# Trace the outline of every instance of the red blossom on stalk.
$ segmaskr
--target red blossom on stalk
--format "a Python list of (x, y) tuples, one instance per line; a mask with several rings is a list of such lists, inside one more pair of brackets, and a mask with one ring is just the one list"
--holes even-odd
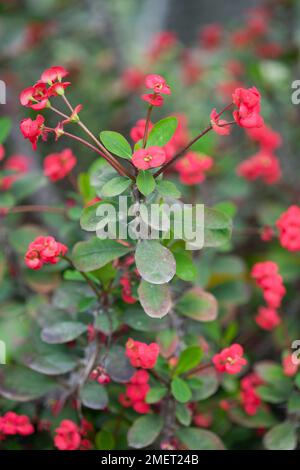
[(282, 277), (279, 273), (278, 265), (271, 261), (262, 262), (256, 263), (253, 267), (251, 272), (251, 276), (255, 279), (256, 283), (263, 291), (264, 298), (269, 308), (274, 309), (278, 309), (281, 305), (282, 300), (286, 292), (286, 290), (284, 286)]
[(248, 89), (242, 88), (237, 88), (232, 95), (234, 104), (238, 107), (238, 110), (234, 111), (233, 114), (235, 120), (239, 126), (247, 128), (260, 127), (262, 126), (264, 122), (262, 117), (260, 115), (260, 101), (261, 97), (259, 91), (254, 87)]
[(41, 82), (37, 82), (36, 84), (23, 90), (20, 95), (20, 101), (23, 106), (29, 107), (36, 111), (41, 110), (47, 107), (49, 103), (48, 97), (49, 97), (48, 91), (46, 85)]
[(163, 98), (160, 94), (171, 94), (170, 88), (166, 81), (162, 76), (155, 74), (151, 74), (146, 76), (145, 81), (145, 86), (150, 89), (154, 92), (150, 94), (142, 94), (141, 98), (153, 106), (161, 106), (164, 102)]
[(201, 183), (205, 180), (206, 176), (206, 172), (212, 168), (214, 163), (212, 158), (208, 156), (203, 154), (199, 154), (195, 152), (190, 151), (175, 164), (175, 168), (179, 173), (180, 179), (183, 184), (189, 185), (193, 185)]
[(270, 331), (277, 327), (281, 322), (281, 319), (275, 309), (265, 307), (261, 307), (258, 309), (258, 313), (255, 318), (255, 322), (256, 322), (258, 326), (265, 330)]
[(258, 179), (262, 179), (265, 183), (269, 185), (277, 183), (281, 177), (281, 167), (278, 158), (274, 155), (263, 150), (243, 161), (237, 168), (237, 174), (242, 177), (250, 181), (253, 181)]
[(7, 436), (10, 435), (15, 435), (26, 436), (34, 433), (34, 428), (30, 421), (29, 417), (25, 415), (19, 415), (14, 412), (10, 411), (3, 415), (0, 419), (0, 435), (2, 434)]
[(44, 71), (41, 76), (41, 82), (45, 83), (46, 84), (51, 85), (56, 82), (61, 82), (63, 78), (65, 78), (69, 73), (64, 67), (60, 66), (52, 66)]
[(146, 170), (151, 168), (155, 168), (161, 166), (166, 160), (166, 156), (165, 151), (161, 148), (157, 146), (152, 146), (145, 149), (140, 149), (134, 152), (132, 158), (132, 162), (135, 166), (137, 168), (141, 170)]
[(150, 410), (150, 406), (145, 401), (146, 396), (150, 388), (148, 382), (150, 377), (147, 371), (143, 370), (138, 370), (126, 385), (126, 389), (125, 393), (119, 395), (119, 401), (125, 408), (132, 407), (137, 413), (144, 414), (148, 413)]
[(247, 415), (251, 416), (256, 415), (257, 411), (260, 406), (262, 402), (261, 398), (259, 396), (256, 391), (257, 387), (263, 384), (262, 379), (255, 373), (250, 373), (244, 377), (241, 381), (241, 397), (242, 405)]
[(212, 127), (215, 132), (220, 135), (229, 135), (231, 131), (230, 125), (228, 125), (228, 121), (219, 118), (219, 117), (215, 107), (210, 114), (211, 122)]
[[(131, 138), (134, 142), (138, 142), (139, 140), (143, 139), (145, 132), (146, 123), (146, 119), (139, 119), (132, 128), (130, 132), (130, 136)], [(149, 133), (153, 126), (153, 125), (149, 120), (148, 125), (148, 131)]]
[(77, 160), (73, 153), (71, 149), (66, 149), (59, 153), (50, 154), (46, 157), (44, 161), (44, 173), (53, 183), (64, 178), (69, 174), (76, 164)]
[(68, 249), (66, 246), (61, 243), (56, 241), (53, 237), (49, 236), (45, 237), (41, 236), (35, 239), (34, 241), (29, 244), (27, 251), (25, 255), (25, 263), (28, 268), (36, 270), (40, 269), (44, 264), (55, 264), (59, 261), (59, 257), (65, 255)]
[(281, 214), (280, 218), (277, 220), (276, 225), (279, 231), (279, 237), (280, 243), (283, 247), (289, 251), (294, 252), (300, 251), (300, 206), (293, 205), (288, 208), (288, 210)]
[(159, 353), (159, 347), (157, 343), (152, 343), (148, 345), (148, 344), (142, 342), (136, 341), (130, 338), (129, 338), (126, 344), (126, 354), (130, 361), (132, 366), (135, 367), (145, 369), (151, 369), (155, 366)]
[(222, 372), (226, 372), (229, 374), (234, 374), (239, 373), (242, 369), (247, 363), (247, 360), (243, 357), (244, 351), (241, 345), (237, 344), (234, 344), (224, 349), (219, 353), (213, 356), (212, 361), (217, 371)]
[(43, 138), (43, 130), (45, 118), (42, 115), (38, 114), (36, 118), (33, 120), (29, 118), (23, 119), (20, 124), (20, 129), (25, 139), (29, 139), (32, 145), (33, 150), (36, 150), (39, 137), (42, 136)]
[(55, 447), (60, 450), (67, 451), (76, 450), (80, 447), (81, 441), (80, 429), (77, 424), (70, 420), (66, 419), (61, 422), (58, 428), (55, 429), (55, 434), (54, 441)]

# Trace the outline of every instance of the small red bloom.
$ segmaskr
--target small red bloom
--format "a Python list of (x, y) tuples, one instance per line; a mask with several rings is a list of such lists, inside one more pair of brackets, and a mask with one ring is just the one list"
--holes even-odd
[(151, 168), (155, 168), (160, 166), (164, 163), (166, 159), (166, 155), (164, 150), (157, 146), (152, 146), (146, 149), (140, 149), (135, 152), (132, 157), (132, 162), (135, 166), (137, 168), (142, 170), (146, 170)]
[(278, 326), (281, 322), (281, 319), (275, 309), (264, 307), (260, 307), (258, 311), (258, 313), (255, 318), (256, 323), (263, 329), (268, 331), (272, 330)]
[(48, 69), (47, 69), (42, 73), (41, 77), (41, 81), (46, 84), (52, 85), (55, 82), (61, 82), (63, 78), (67, 76), (69, 72), (61, 66), (54, 66)]
[(143, 94), (141, 97), (143, 100), (147, 102), (153, 106), (157, 106), (158, 107), (163, 105), (164, 101), (163, 97), (158, 94), (154, 94), (156, 93), (152, 94)]
[[(135, 142), (137, 142), (142, 139), (143, 139), (145, 131), (146, 121), (146, 119), (141, 119), (136, 122), (135, 126), (131, 129), (130, 134), (131, 139)], [(149, 122), (148, 127), (148, 132), (152, 129), (153, 125), (151, 122)]]
[(291, 377), (295, 376), (297, 374), (299, 365), (294, 362), (291, 354), (288, 354), (282, 359), (283, 371), (286, 376)]
[(50, 154), (46, 157), (44, 161), (44, 173), (51, 181), (55, 182), (62, 179), (68, 175), (77, 163), (77, 160), (73, 153), (71, 149), (66, 149), (59, 153)]
[(273, 227), (268, 226), (264, 226), (262, 230), (261, 237), (262, 240), (266, 242), (271, 241), (274, 235), (274, 232), (272, 228)]
[(0, 160), (1, 162), (4, 158), (5, 154), (5, 150), (3, 145), (0, 145)]
[(41, 82), (38, 82), (33, 86), (25, 89), (21, 92), (20, 97), (20, 101), (23, 106), (29, 107), (35, 110), (41, 110), (47, 107), (49, 102), (48, 97), (48, 92), (47, 88), (45, 84)]
[(34, 433), (34, 430), (33, 426), (30, 422), (29, 418), (25, 415), (18, 415), (14, 412), (8, 411), (4, 416), (0, 417), (0, 434), (9, 435), (17, 435), (26, 436)]
[(152, 61), (156, 60), (175, 46), (177, 42), (177, 38), (175, 33), (171, 31), (164, 31), (157, 33), (154, 37), (154, 38), (150, 47), (149, 54), (150, 58)]
[(251, 416), (255, 415), (261, 403), (261, 400), (256, 391), (256, 387), (263, 384), (263, 382), (259, 376), (254, 373), (250, 373), (244, 377), (241, 381), (241, 399), (243, 407), (246, 413)]
[(216, 49), (220, 44), (221, 43), (222, 35), (222, 27), (220, 24), (216, 23), (212, 23), (207, 25), (203, 27), (199, 37), (202, 44), (205, 49), (212, 50)]
[(253, 128), (247, 129), (247, 135), (253, 140), (260, 144), (262, 150), (270, 152), (278, 148), (282, 143), (282, 139), (279, 133), (275, 131), (270, 127), (265, 124), (258, 128)]
[(267, 261), (265, 262), (261, 262), (254, 265), (251, 272), (251, 276), (255, 279), (257, 285), (263, 290), (264, 298), (267, 304), (270, 309), (278, 309), (281, 305), (282, 299), (286, 292), (283, 282), (282, 277), (279, 273), (277, 264), (271, 261)]
[(238, 88), (234, 91), (233, 96), (233, 103), (239, 108), (233, 114), (234, 118), (238, 125), (246, 128), (261, 127), (264, 123), (263, 119), (260, 115), (260, 101), (261, 97), (259, 91), (254, 87), (248, 89), (242, 88)]
[(146, 87), (153, 90), (154, 93), (171, 94), (171, 91), (169, 85), (167, 85), (166, 81), (162, 76), (155, 74), (151, 74), (146, 76), (145, 81)]
[(215, 355), (212, 359), (213, 364), (214, 364), (217, 371), (222, 372), (226, 372), (229, 374), (235, 374), (240, 372), (243, 366), (247, 365), (247, 360), (243, 356), (244, 351), (242, 347), (238, 344), (234, 344), (229, 347), (224, 349), (219, 353)]
[(55, 446), (60, 450), (67, 451), (76, 450), (80, 447), (81, 441), (81, 437), (79, 428), (77, 424), (70, 420), (63, 420), (60, 424), (60, 426), (55, 430), (56, 434), (54, 441)]
[(210, 114), (211, 122), (212, 127), (215, 132), (220, 135), (229, 135), (231, 131), (231, 130), (230, 126), (226, 120), (220, 119), (219, 120), (218, 114), (216, 110), (216, 108), (214, 108)]
[(257, 179), (261, 179), (268, 185), (277, 183), (281, 177), (281, 170), (280, 163), (276, 156), (268, 152), (261, 151), (256, 154), (250, 157), (241, 163), (237, 168), (237, 174), (241, 176), (250, 181), (253, 181)]
[(13, 155), (7, 159), (3, 165), (3, 169), (10, 171), (13, 173), (0, 178), (0, 189), (5, 190), (9, 190), (13, 184), (29, 171), (30, 167), (30, 163), (29, 158), (23, 155)]
[(206, 428), (210, 428), (212, 424), (213, 419), (211, 414), (207, 413), (196, 413), (193, 418), (193, 422), (197, 427)]
[(37, 142), (39, 138), (42, 134), (43, 133), (44, 121), (45, 121), (43, 116), (39, 114), (36, 118), (35, 120), (29, 119), (31, 118), (23, 119), (20, 124), (20, 129), (25, 139), (29, 139), (32, 145), (34, 151), (35, 149), (36, 151), (37, 143)]
[(286, 249), (292, 252), (300, 251), (300, 207), (295, 205), (291, 205), (287, 211), (283, 213), (277, 221), (276, 225), (279, 231), (279, 237), (281, 245)]
[(159, 353), (159, 347), (157, 343), (152, 343), (148, 345), (139, 341), (135, 341), (130, 338), (126, 344), (126, 354), (130, 361), (133, 367), (137, 367), (145, 369), (150, 369), (154, 367), (156, 363)]
[(64, 91), (67, 87), (71, 85), (71, 83), (69, 82), (56, 82), (58, 83), (54, 83), (48, 90), (48, 95), (49, 97), (54, 96), (59, 96), (64, 95)]
[(180, 179), (182, 183), (188, 185), (192, 185), (201, 183), (205, 180), (206, 176), (206, 172), (212, 168), (214, 163), (212, 158), (206, 155), (190, 151), (182, 158), (175, 164), (175, 168), (179, 173)]

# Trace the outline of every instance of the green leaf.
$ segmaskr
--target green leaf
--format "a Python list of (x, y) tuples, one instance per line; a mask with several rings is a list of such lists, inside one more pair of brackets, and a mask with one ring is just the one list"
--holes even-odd
[(117, 176), (105, 183), (101, 190), (103, 196), (106, 197), (113, 197), (123, 193), (130, 185), (131, 184), (131, 180), (132, 179), (121, 176)]
[(82, 229), (88, 231), (92, 231), (90, 232), (96, 231), (98, 223), (103, 219), (103, 215), (97, 215), (97, 210), (99, 206), (103, 204), (103, 202), (99, 202), (94, 204), (83, 209), (83, 211), (80, 218), (80, 225)]
[(146, 314), (153, 318), (161, 318), (165, 316), (170, 310), (172, 306), (172, 302), (171, 298), (170, 291), (168, 284), (161, 284), (159, 285), (150, 283), (142, 280), (139, 286), (138, 291), (139, 299), (142, 306)]
[(11, 129), (12, 123), (11, 119), (7, 117), (1, 117), (0, 120), (0, 144), (3, 144), (7, 138), (9, 134)]
[(79, 242), (73, 247), (72, 260), (76, 268), (77, 269), (84, 272), (94, 271), (104, 266), (108, 263), (127, 254), (131, 249), (113, 240), (107, 239), (102, 240), (94, 237), (87, 241)]
[(269, 403), (273, 403), (276, 404), (285, 402), (289, 397), (290, 393), (290, 389), (282, 390), (278, 390), (274, 387), (265, 385), (262, 385), (256, 388), (256, 390), (257, 394), (265, 401)]
[(250, 416), (241, 409), (236, 407), (230, 410), (230, 419), (235, 423), (239, 425), (250, 429), (265, 428), (269, 428), (275, 425), (277, 421), (274, 417), (270, 412), (263, 409), (258, 409), (257, 412), (254, 416)]
[(102, 131), (100, 134), (100, 138), (103, 143), (107, 149), (115, 155), (119, 156), (119, 157), (127, 159), (131, 159), (132, 155), (132, 150), (130, 145), (128, 141), (122, 135), (117, 132), (111, 131)]
[(225, 214), (220, 211), (206, 207), (205, 206), (204, 213), (204, 246), (209, 247), (218, 247), (223, 245), (228, 242), (231, 236), (232, 228), (232, 222), (230, 218)]
[(176, 130), (178, 125), (178, 121), (176, 117), (168, 117), (159, 121), (154, 125), (149, 134), (146, 147), (157, 146), (162, 147), (168, 143), (174, 134)]
[(146, 403), (151, 404), (156, 403), (162, 400), (167, 393), (167, 389), (165, 386), (159, 385), (161, 386), (153, 387), (151, 388), (147, 394), (145, 399)]
[(201, 401), (206, 399), (215, 394), (219, 386), (219, 381), (216, 372), (212, 367), (203, 371), (199, 374), (187, 380), (188, 385), (192, 391), (192, 397), (193, 401)]
[(95, 445), (97, 450), (113, 450), (115, 447), (115, 438), (112, 432), (105, 430), (101, 430), (96, 434), (95, 439)]
[(106, 408), (108, 403), (108, 396), (105, 387), (101, 385), (94, 381), (91, 381), (86, 383), (83, 387), (80, 392), (80, 398), (84, 406), (85, 406), (91, 409), (97, 410), (101, 410)]
[(153, 176), (150, 172), (151, 171), (139, 171), (136, 182), (139, 190), (144, 196), (148, 196), (150, 194), (154, 191), (156, 185), (155, 180)]
[(158, 241), (152, 240), (143, 240), (138, 243), (135, 255), (136, 266), (140, 274), (145, 281), (155, 284), (164, 284), (170, 281), (174, 277), (176, 270), (176, 263), (173, 255), (170, 250), (161, 245)]
[(180, 428), (176, 433), (176, 435), (181, 442), (190, 450), (225, 450), (224, 444), (221, 440), (216, 434), (206, 430), (194, 428)]
[(19, 200), (25, 199), (33, 194), (39, 189), (47, 184), (47, 179), (41, 174), (37, 172), (31, 172), (14, 182), (12, 188), (12, 192), (16, 199)]
[(151, 318), (147, 315), (144, 315), (142, 309), (135, 305), (133, 306), (128, 306), (124, 313), (123, 319), (124, 323), (132, 328), (137, 331), (149, 332), (150, 331), (159, 331), (167, 328), (168, 324), (164, 319)]
[(37, 372), (47, 375), (57, 375), (64, 374), (69, 372), (75, 368), (77, 364), (76, 358), (67, 353), (61, 352), (60, 351), (56, 352), (55, 351), (46, 355), (36, 355), (25, 358), (25, 364), (31, 369)]
[(78, 322), (67, 321), (63, 322), (60, 322), (50, 326), (43, 328), (41, 335), (42, 340), (50, 344), (60, 344), (65, 343), (71, 341), (75, 339), (81, 335), (87, 330), (87, 326), (85, 324)]
[(13, 366), (7, 365), (0, 368), (0, 395), (10, 400), (21, 402), (31, 401), (39, 398), (54, 390), (57, 386), (56, 382), (51, 378), (20, 366)]
[(299, 414), (300, 412), (300, 393), (295, 391), (294, 391), (290, 397), (288, 403), (288, 413), (294, 413)]
[(178, 362), (174, 372), (177, 376), (184, 373), (192, 369), (197, 366), (200, 362), (202, 357), (202, 351), (200, 347), (196, 346), (191, 346), (186, 349), (180, 354)]
[(268, 431), (263, 440), (266, 449), (271, 450), (294, 450), (297, 445), (297, 436), (295, 426), (293, 423), (287, 421), (278, 425), (277, 425)]
[(165, 180), (161, 180), (157, 181), (157, 187), (156, 185), (157, 190), (161, 196), (166, 197), (174, 198), (176, 199), (180, 197), (181, 195), (180, 191), (177, 188), (175, 184), (169, 181)]
[(125, 350), (120, 346), (116, 346), (112, 346), (104, 361), (104, 365), (108, 374), (113, 381), (119, 383), (126, 383), (129, 381), (136, 371), (131, 365), (128, 358), (125, 354)]
[(190, 409), (188, 407), (181, 403), (176, 403), (176, 410), (175, 412), (176, 418), (179, 422), (181, 424), (185, 426), (190, 426), (192, 418), (192, 414)]
[(128, 432), (128, 442), (129, 446), (138, 449), (151, 445), (159, 435), (163, 427), (164, 422), (162, 416), (152, 414), (148, 414), (139, 418), (135, 421), (131, 427)]
[(172, 380), (171, 385), (171, 390), (174, 397), (177, 401), (181, 403), (185, 403), (187, 402), (191, 399), (192, 395), (190, 388), (184, 380), (178, 377), (176, 377)]
[(191, 257), (191, 254), (189, 254), (185, 252), (175, 252), (174, 254), (173, 252), (176, 262), (176, 275), (181, 279), (187, 282), (191, 282), (194, 281), (197, 275), (197, 270), (195, 266)]
[(207, 322), (212, 321), (216, 319), (218, 314), (218, 305), (215, 297), (211, 294), (202, 290), (200, 287), (194, 287), (185, 293), (179, 300), (175, 308), (183, 315), (194, 320), (199, 321)]

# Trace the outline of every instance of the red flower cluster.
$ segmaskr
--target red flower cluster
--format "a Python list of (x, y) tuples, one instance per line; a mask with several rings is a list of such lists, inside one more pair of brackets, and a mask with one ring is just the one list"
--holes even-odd
[(155, 61), (159, 59), (160, 57), (171, 49), (176, 45), (177, 41), (177, 39), (176, 34), (170, 31), (164, 31), (157, 33), (153, 39), (152, 43), (149, 50), (149, 56), (151, 61)]
[(152, 90), (154, 92), (150, 94), (144, 94), (140, 97), (148, 103), (153, 106), (159, 106), (163, 105), (164, 100), (161, 94), (171, 94), (170, 88), (166, 81), (162, 76), (154, 74), (146, 75), (145, 84), (147, 88)]
[(271, 152), (281, 146), (282, 142), (281, 135), (270, 127), (264, 124), (260, 127), (247, 129), (247, 134), (250, 139), (260, 144), (261, 149), (265, 152)]
[(250, 157), (240, 164), (237, 169), (237, 174), (241, 176), (250, 181), (260, 178), (267, 184), (273, 184), (278, 182), (281, 177), (281, 169), (279, 161), (276, 156), (267, 152), (261, 151), (256, 154)]
[(281, 245), (286, 249), (293, 252), (300, 250), (300, 207), (295, 205), (291, 205), (288, 210), (283, 213), (277, 221), (276, 225), (279, 231), (279, 236)]
[(269, 261), (256, 263), (252, 268), (251, 275), (255, 280), (257, 285), (262, 289), (265, 301), (270, 309), (278, 309), (281, 305), (282, 299), (286, 292), (286, 290), (283, 284), (282, 276), (279, 273), (277, 264), (271, 261)]
[(241, 345), (237, 344), (234, 344), (224, 349), (219, 353), (213, 356), (212, 361), (217, 371), (222, 372), (226, 372), (229, 374), (235, 374), (240, 372), (243, 366), (247, 364), (247, 360), (243, 357), (244, 351)]
[(264, 123), (263, 119), (260, 115), (260, 101), (261, 97), (259, 91), (254, 87), (247, 89), (241, 88), (237, 88), (232, 95), (234, 104), (239, 108), (233, 112), (234, 118), (238, 125), (245, 128), (261, 127)]
[(262, 379), (255, 373), (250, 373), (244, 377), (241, 381), (241, 399), (243, 407), (246, 413), (251, 416), (255, 415), (261, 403), (261, 400), (259, 396), (256, 391), (256, 387), (263, 384)]
[(44, 123), (44, 117), (41, 115), (37, 115), (36, 119), (34, 120), (33, 120), (29, 118), (23, 119), (20, 124), (20, 129), (25, 139), (29, 139), (32, 145), (34, 151), (35, 149), (36, 151), (37, 143), (37, 142), (40, 136), (44, 137), (44, 139), (46, 135), (47, 134), (43, 133)]
[(58, 428), (54, 429), (56, 434), (54, 438), (54, 443), (56, 448), (63, 451), (82, 450), (88, 450), (92, 448), (90, 441), (86, 437), (88, 433), (92, 430), (92, 425), (85, 420), (82, 420), (81, 427), (72, 421), (68, 419), (61, 422)]
[(68, 248), (64, 245), (56, 241), (53, 237), (49, 236), (45, 237), (44, 236), (40, 236), (30, 243), (27, 251), (25, 255), (25, 262), (28, 268), (36, 270), (40, 269), (45, 264), (55, 264), (59, 261), (59, 257), (64, 255), (67, 252)]
[[(59, 66), (55, 66), (46, 70), (42, 73), (41, 78), (36, 84), (23, 90), (20, 95), (20, 101), (23, 106), (29, 107), (35, 110), (42, 110), (50, 105), (49, 100), (50, 97), (64, 94), (64, 89), (70, 85), (70, 82), (62, 82), (63, 78), (69, 74), (63, 67)], [(49, 88), (46, 86), (49, 85)]]
[(204, 181), (206, 176), (205, 172), (209, 170), (213, 167), (213, 159), (210, 157), (205, 155), (190, 151), (181, 159), (175, 164), (175, 168), (179, 173), (180, 179), (183, 184), (190, 185), (194, 185), (200, 183)]
[(222, 37), (223, 30), (221, 25), (217, 23), (213, 23), (207, 25), (203, 27), (199, 35), (199, 38), (202, 46), (206, 49), (211, 50), (215, 50), (220, 45)]
[(23, 155), (13, 155), (6, 160), (3, 166), (3, 171), (11, 171), (12, 173), (7, 175), (0, 178), (0, 190), (9, 190), (13, 184), (25, 174), (29, 171), (30, 167), (29, 161), (27, 157)]
[(128, 272), (127, 271), (120, 279), (120, 284), (122, 287), (122, 298), (124, 302), (129, 304), (133, 304), (137, 302), (137, 300), (136, 298), (132, 296), (132, 290), (130, 276)]
[[(135, 126), (131, 129), (130, 134), (131, 139), (135, 142), (137, 142), (142, 139), (143, 139), (145, 131), (146, 123), (146, 119), (141, 119), (136, 122)], [(150, 121), (148, 124), (148, 131), (149, 133), (153, 126), (153, 125)]]
[(135, 166), (137, 168), (141, 170), (146, 170), (151, 168), (155, 168), (161, 166), (166, 160), (166, 154), (164, 150), (160, 147), (156, 146), (152, 146), (145, 149), (140, 149), (134, 152), (132, 158), (132, 162)]
[(126, 386), (126, 391), (124, 394), (120, 394), (119, 399), (120, 403), (125, 407), (131, 407), (137, 412), (143, 414), (150, 412), (150, 407), (145, 401), (146, 396), (150, 388), (148, 383), (149, 379), (149, 373), (143, 370), (138, 370), (134, 375)]
[(130, 361), (133, 367), (145, 369), (151, 369), (155, 366), (159, 353), (159, 347), (157, 343), (152, 343), (148, 345), (148, 344), (142, 342), (136, 341), (130, 338), (129, 338), (126, 344), (126, 354)]
[(77, 160), (73, 153), (71, 149), (66, 149), (58, 153), (54, 153), (47, 156), (44, 161), (44, 174), (53, 182), (55, 182), (62, 179), (68, 175), (77, 163)]
[(0, 419), (0, 436), (3, 435), (3, 436), (14, 435), (26, 436), (34, 433), (34, 428), (29, 419), (26, 415), (19, 415), (14, 412), (10, 411), (3, 415)]
[(258, 313), (255, 318), (255, 321), (262, 329), (270, 331), (277, 327), (281, 322), (281, 319), (276, 310), (272, 308), (265, 307), (261, 307), (258, 309)]

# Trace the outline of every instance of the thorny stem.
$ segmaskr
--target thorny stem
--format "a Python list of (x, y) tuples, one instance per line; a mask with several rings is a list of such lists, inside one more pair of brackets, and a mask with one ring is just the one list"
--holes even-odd
[[(190, 149), (190, 147), (210, 131), (214, 128), (210, 125), (194, 138), (181, 150), (168, 162), (163, 166), (152, 176), (157, 177), (176, 162), (180, 157), (184, 155), (186, 151)], [(218, 118), (227, 110), (234, 104), (230, 103), (217, 114), (216, 118)], [(232, 122), (225, 124), (227, 125), (232, 124), (236, 121), (232, 121)]]
[(147, 143), (148, 136), (148, 132), (150, 121), (150, 119), (153, 107), (152, 105), (149, 105), (147, 113), (146, 120), (145, 129), (143, 139), (143, 148), (145, 148)]

